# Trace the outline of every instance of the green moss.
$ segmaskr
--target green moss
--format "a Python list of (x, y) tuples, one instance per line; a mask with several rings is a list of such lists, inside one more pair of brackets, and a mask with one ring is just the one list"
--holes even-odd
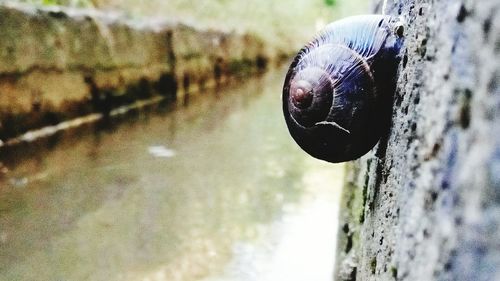
[(22, 2), (39, 5), (49, 6), (60, 5), (64, 6), (85, 7), (92, 7), (94, 6), (91, 0), (23, 0), (19, 1)]
[[(344, 226), (343, 231), (339, 232), (338, 237), (338, 245), (337, 256), (339, 259), (350, 251), (358, 252), (360, 243), (359, 241), (361, 221), (359, 223), (359, 219), (362, 215), (364, 211), (363, 204), (363, 190), (362, 186), (357, 185), (354, 180), (350, 180), (348, 175), (342, 192), (340, 215), (341, 222), (339, 224)], [(346, 163), (346, 171), (347, 175), (354, 173), (356, 168), (352, 163)]]
[(255, 69), (255, 62), (247, 58), (242, 58), (244, 59), (238, 59), (230, 60), (228, 64), (228, 71), (230, 74), (237, 75), (245, 75), (250, 73), (254, 71)]
[(188, 52), (190, 53), (186, 53), (182, 55), (182, 58), (185, 60), (189, 60), (202, 58), (204, 56), (200, 53), (196, 52)]
[(374, 274), (376, 273), (376, 269), (377, 263), (376, 257), (373, 257), (370, 262), (370, 265), (371, 273)]
[(368, 177), (367, 176), (366, 179), (362, 189), (362, 209), (360, 215), (359, 220), (361, 224), (364, 223), (365, 215), (365, 208), (367, 200), (368, 179)]
[(391, 274), (394, 279), (397, 280), (397, 276), (398, 272), (397, 268), (393, 266), (392, 268), (391, 266)]
[(336, 4), (336, 0), (324, 0), (325, 4), (328, 6), (334, 6)]

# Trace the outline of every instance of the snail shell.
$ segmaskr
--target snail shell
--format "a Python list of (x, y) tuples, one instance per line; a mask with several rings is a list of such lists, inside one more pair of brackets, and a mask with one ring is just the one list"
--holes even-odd
[(390, 122), (390, 116), (400, 50), (402, 45), (402, 36), (398, 36), (402, 31), (402, 27), (394, 17), (379, 15), (368, 15), (351, 17), (329, 24), (320, 34), (307, 45), (301, 49), (291, 65), (286, 76), (282, 95), (284, 115), (290, 134), (301, 148), (314, 157), (330, 162), (341, 162), (355, 159), (365, 154), (375, 145)]

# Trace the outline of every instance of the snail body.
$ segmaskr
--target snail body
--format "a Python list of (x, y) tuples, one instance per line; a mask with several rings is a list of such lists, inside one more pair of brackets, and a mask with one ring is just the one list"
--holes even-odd
[(392, 94), (395, 88), (396, 75), (399, 58), (399, 52), (402, 46), (402, 27), (394, 17), (380, 15), (367, 15), (350, 17), (330, 24), (314, 39), (299, 52), (292, 63), (285, 78), (282, 98), (284, 115), (290, 134), (301, 148), (312, 156), (333, 163), (356, 159), (368, 152), (377, 142), (390, 121)]

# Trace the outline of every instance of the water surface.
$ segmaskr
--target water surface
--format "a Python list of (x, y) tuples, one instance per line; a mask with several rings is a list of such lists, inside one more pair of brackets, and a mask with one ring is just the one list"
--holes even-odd
[(0, 180), (0, 280), (180, 280), (227, 281), (332, 280), (338, 199), (343, 168), (312, 159), (296, 147), (288, 135), (280, 111), (280, 94), (284, 70), (275, 70), (259, 78), (236, 82), (222, 91), (209, 91), (190, 99), (188, 105), (175, 108), (158, 106), (148, 111), (136, 113), (124, 120), (66, 132), (50, 139), (1, 154), (2, 161), (9, 170)]

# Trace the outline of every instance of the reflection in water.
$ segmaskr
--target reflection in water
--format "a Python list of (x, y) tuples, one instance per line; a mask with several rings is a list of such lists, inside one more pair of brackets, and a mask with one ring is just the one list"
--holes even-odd
[(174, 151), (163, 146), (150, 146), (148, 150), (150, 154), (156, 157), (163, 157), (167, 158), (175, 156), (175, 151)]
[(207, 93), (191, 98), (189, 106), (149, 113), (137, 113), (125, 121), (107, 124), (106, 128), (74, 130), (57, 136), (47, 144), (33, 144), (2, 155), (3, 162), (10, 170), (0, 183), (0, 280), (208, 280), (332, 280), (337, 198), (342, 177), (342, 167), (319, 162), (310, 158), (298, 149), (289, 137), (281, 117), (279, 96), (283, 71), (274, 71), (259, 79), (255, 79), (217, 94)]

